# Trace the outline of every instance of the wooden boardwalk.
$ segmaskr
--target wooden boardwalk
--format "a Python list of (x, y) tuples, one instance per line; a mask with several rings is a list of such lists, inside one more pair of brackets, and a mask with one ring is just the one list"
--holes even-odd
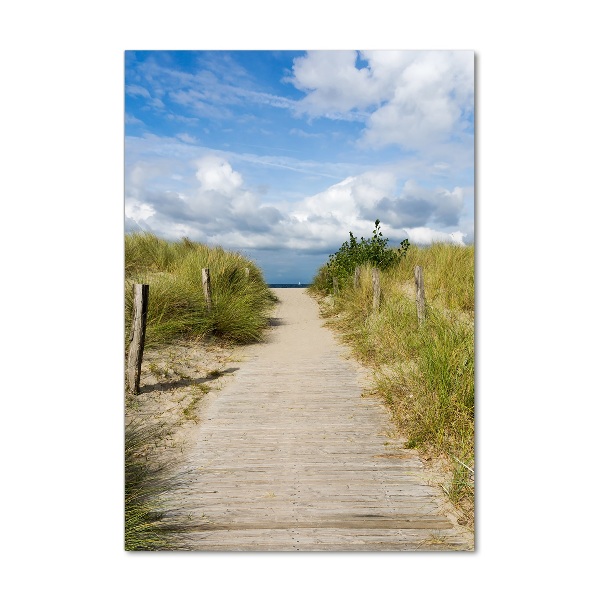
[(356, 365), (343, 357), (344, 350), (320, 321), (316, 304), (301, 288), (276, 290), (281, 299), (267, 343), (251, 346), (230, 383), (208, 401), (202, 413), (198, 440), (186, 455), (189, 480), (170, 500), (182, 509), (183, 521), (194, 550), (292, 551), (299, 550), (363, 551), (368, 550), (472, 550), (472, 541), (443, 514), (440, 492), (427, 484), (427, 477), (415, 452), (403, 449), (403, 441), (389, 434), (393, 430), (387, 412), (376, 399), (365, 397)]

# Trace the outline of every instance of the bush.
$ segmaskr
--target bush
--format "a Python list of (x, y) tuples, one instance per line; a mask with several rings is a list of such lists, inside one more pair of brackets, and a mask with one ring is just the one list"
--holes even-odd
[(341, 287), (352, 278), (356, 267), (362, 265), (369, 265), (384, 270), (397, 263), (401, 258), (405, 256), (409, 246), (408, 240), (404, 240), (399, 248), (393, 249), (388, 247), (389, 238), (383, 238), (380, 226), (380, 221), (376, 219), (373, 235), (370, 239), (361, 238), (359, 243), (352, 232), (349, 232), (350, 239), (342, 244), (339, 250), (334, 254), (330, 255), (330, 259), (317, 276), (314, 283), (317, 288), (321, 287), (330, 292), (333, 288), (333, 278), (338, 279), (338, 283)]

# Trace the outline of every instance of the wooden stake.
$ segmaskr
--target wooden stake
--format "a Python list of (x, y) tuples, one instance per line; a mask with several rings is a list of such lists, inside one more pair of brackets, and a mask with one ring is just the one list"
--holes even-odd
[(380, 285), (380, 274), (378, 269), (374, 268), (372, 272), (373, 294), (373, 310), (378, 311), (380, 303), (381, 292)]
[(359, 286), (360, 276), (361, 269), (360, 266), (356, 266), (355, 269), (353, 282), (353, 286), (354, 290), (357, 290)]
[(127, 377), (127, 390), (136, 396), (139, 392), (139, 387), (142, 361), (145, 339), (149, 292), (149, 284), (133, 284), (134, 293), (132, 322), (129, 343), (128, 362), (126, 375)]
[(249, 280), (250, 272), (250, 270), (247, 266), (244, 270), (245, 274), (245, 279), (248, 280)]
[(209, 268), (202, 268), (202, 282), (204, 294), (206, 301), (207, 309), (209, 313), (212, 311), (212, 295)]
[(333, 277), (333, 293), (334, 295), (338, 295), (339, 291), (339, 286), (338, 281), (336, 277)]
[(419, 324), (420, 325), (424, 322), (425, 318), (425, 302), (424, 283), (423, 272), (422, 267), (417, 265), (414, 270), (416, 289), (416, 295), (417, 313)]

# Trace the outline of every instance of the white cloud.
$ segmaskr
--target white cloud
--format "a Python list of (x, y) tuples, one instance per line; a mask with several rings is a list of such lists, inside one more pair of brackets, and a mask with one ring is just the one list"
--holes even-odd
[[(469, 51), (414, 51), (410, 52), (376, 51), (363, 52), (359, 55), (352, 51), (316, 51), (294, 60), (293, 77), (287, 79), (308, 95), (297, 103), (296, 110), (311, 117), (348, 118), (365, 117), (366, 127), (362, 140), (367, 146), (378, 147), (395, 144), (410, 148), (423, 148), (429, 145), (446, 141), (462, 132), (468, 125), (468, 119), (473, 109), (474, 75), (474, 53)], [(367, 62), (367, 66), (357, 67), (358, 57)]]
[(292, 83), (299, 89), (308, 94), (297, 103), (296, 110), (314, 116), (326, 116), (333, 117), (359, 109), (363, 109), (379, 102), (379, 94), (370, 69), (366, 68), (356, 69), (357, 52), (353, 51), (309, 51), (306, 55), (295, 59), (293, 69), (294, 76), (285, 80)]
[(146, 203), (138, 201), (134, 198), (128, 197), (125, 201), (125, 216), (137, 222), (140, 221), (144, 221), (153, 216), (156, 212), (152, 206)]
[(392, 172), (387, 170), (366, 172), (358, 176), (349, 177), (300, 203), (292, 215), (300, 221), (305, 222), (317, 217), (323, 221), (330, 220), (346, 235), (349, 230), (370, 232), (373, 222), (377, 219), (400, 234), (418, 226), (435, 226), (444, 229), (458, 226), (464, 204), (464, 196), (463, 189), (457, 186), (450, 190), (444, 188), (428, 189), (421, 186), (412, 180), (407, 180), (397, 193), (397, 176)]
[[(126, 218), (138, 226), (169, 238), (186, 235), (192, 239), (238, 249), (290, 250), (328, 254), (338, 249), (350, 230), (359, 237), (370, 237), (375, 219), (381, 219), (383, 234), (396, 244), (407, 237), (412, 243), (426, 244), (436, 241), (459, 243), (472, 238), (472, 220), (464, 212), (465, 190), (459, 186), (427, 188), (412, 180), (400, 179), (393, 167), (374, 169), (345, 178), (315, 194), (294, 201), (271, 203), (265, 202), (260, 193), (248, 188), (240, 171), (234, 168), (226, 155), (207, 152), (199, 157), (192, 156), (203, 149), (180, 143), (181, 150), (173, 149), (173, 156), (150, 157), (146, 155), (131, 161), (126, 177)], [(160, 148), (171, 148), (172, 141)], [(180, 152), (187, 157), (182, 164)]]
[(372, 208), (380, 198), (392, 194), (396, 183), (394, 174), (384, 171), (369, 172), (356, 176), (349, 177), (331, 186), (322, 192), (306, 199), (302, 206), (303, 210), (302, 216), (315, 215), (323, 217), (332, 216), (342, 222), (350, 220), (355, 224), (360, 217), (361, 210), (365, 208)]
[(448, 233), (438, 231), (425, 227), (420, 227), (416, 228), (406, 229), (408, 236), (409, 242), (418, 245), (428, 245), (435, 242), (448, 243), (459, 245), (464, 245), (463, 240), (465, 234), (459, 231)]
[(214, 155), (208, 155), (197, 161), (197, 166), (196, 177), (200, 182), (203, 190), (213, 190), (228, 195), (240, 188), (243, 182), (242, 176), (237, 172), (234, 171), (229, 163), (221, 157)]

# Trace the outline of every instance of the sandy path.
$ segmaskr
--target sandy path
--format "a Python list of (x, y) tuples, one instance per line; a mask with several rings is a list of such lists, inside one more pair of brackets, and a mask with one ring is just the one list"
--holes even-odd
[(443, 502), (437, 489), (427, 484), (427, 476), (415, 452), (403, 448), (403, 440), (395, 436), (386, 409), (375, 399), (364, 396), (358, 366), (343, 356), (345, 352), (319, 318), (317, 304), (301, 289), (276, 289), (280, 299), (266, 343), (244, 349), (245, 356), (225, 388), (208, 399), (200, 415), (198, 438), (186, 454), (186, 467), (191, 473), (185, 486), (170, 499), (184, 511), (184, 523), (195, 550), (423, 550), (470, 549), (471, 543), (441, 511)]

